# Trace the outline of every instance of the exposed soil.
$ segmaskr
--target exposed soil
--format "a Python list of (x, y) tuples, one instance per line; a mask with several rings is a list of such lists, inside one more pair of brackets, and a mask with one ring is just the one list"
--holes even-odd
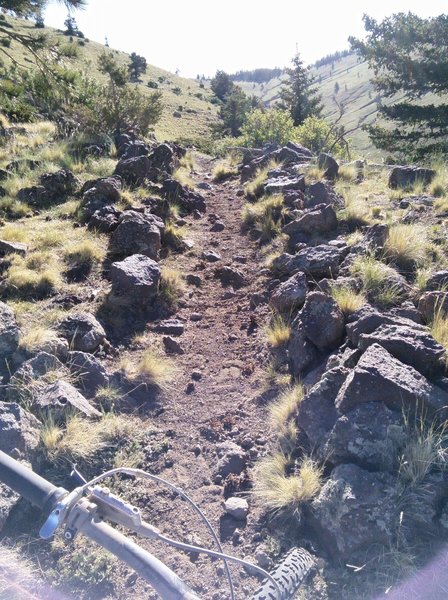
[[(194, 250), (188, 253), (172, 255), (162, 263), (174, 267), (183, 274), (193, 273), (201, 277), (201, 286), (188, 286), (187, 298), (174, 315), (185, 323), (185, 333), (177, 338), (185, 353), (175, 357), (177, 372), (175, 380), (167, 389), (160, 400), (165, 410), (153, 422), (169, 437), (169, 449), (161, 459), (159, 474), (186, 491), (205, 513), (218, 533), (225, 551), (252, 560), (254, 551), (265, 536), (259, 533), (263, 526), (260, 510), (254, 496), (248, 496), (250, 510), (247, 522), (239, 522), (224, 514), (223, 505), (224, 495), (246, 494), (250, 487), (246, 474), (235, 479), (234, 486), (228, 481), (224, 487), (215, 483), (216, 443), (231, 440), (244, 446), (251, 462), (264, 452), (268, 439), (266, 428), (266, 408), (260, 393), (265, 372), (265, 329), (268, 311), (265, 304), (252, 309), (250, 300), (253, 293), (265, 291), (265, 279), (259, 245), (242, 232), (240, 214), (244, 199), (236, 193), (242, 188), (237, 180), (212, 185), (212, 189), (201, 191), (207, 199), (207, 214), (201, 219), (188, 218), (189, 237), (194, 243)], [(171, 537), (211, 546), (210, 536), (185, 503), (163, 489), (147, 495), (147, 509), (152, 521)], [(187, 579), (204, 598), (228, 598), (229, 593), (221, 562), (204, 557), (189, 557), (167, 547), (158, 549), (156, 554)], [(242, 272), (248, 285), (238, 288), (222, 285), (215, 271), (225, 265), (230, 265)], [(242, 597), (257, 586), (257, 580), (238, 569), (233, 569), (238, 597)], [(204, 157), (200, 157), (194, 178), (196, 183), (207, 181), (213, 164)], [(200, 258), (203, 251), (216, 251), (221, 257), (220, 262), (210, 263)], [(213, 214), (217, 214), (226, 227), (222, 232), (211, 232)], [(139, 585), (133, 595), (128, 597), (139, 597)]]

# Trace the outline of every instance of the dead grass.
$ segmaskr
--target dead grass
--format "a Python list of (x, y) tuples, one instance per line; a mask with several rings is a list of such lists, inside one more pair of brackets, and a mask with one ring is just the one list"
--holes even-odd
[(428, 231), (425, 226), (418, 224), (396, 224), (390, 228), (388, 238), (384, 247), (384, 256), (386, 261), (394, 264), (401, 269), (415, 269), (415, 267), (423, 265), (427, 259), (427, 253), (429, 244), (428, 239)]
[(255, 479), (254, 492), (264, 505), (266, 509), (275, 511), (284, 510), (294, 513), (299, 510), (302, 504), (309, 501), (319, 493), (322, 483), (322, 470), (311, 458), (307, 457), (297, 463), (293, 461), (281, 451), (277, 451), (272, 454), (260, 460), (255, 470)]
[(352, 183), (356, 183), (358, 174), (358, 170), (355, 165), (351, 164), (341, 165), (338, 172), (338, 179), (347, 182)]
[(284, 197), (280, 194), (276, 194), (271, 196), (265, 196), (254, 203), (247, 203), (242, 210), (242, 223), (245, 228), (252, 228), (260, 234), (261, 241), (266, 242), (270, 241), (281, 233), (281, 228), (283, 220), (284, 208)]
[(159, 291), (159, 296), (169, 309), (175, 309), (179, 301), (185, 292), (186, 286), (183, 277), (177, 270), (167, 267), (162, 267)]
[(218, 163), (214, 168), (212, 172), (213, 181), (218, 183), (238, 175), (238, 170), (227, 161), (225, 160)]
[(50, 461), (56, 463), (75, 461), (81, 459), (90, 462), (95, 460), (94, 455), (119, 440), (127, 439), (136, 441), (142, 433), (142, 424), (140, 420), (128, 415), (124, 416), (108, 413), (95, 422), (78, 415), (74, 415), (68, 418), (65, 427), (57, 425), (50, 416), (44, 422), (41, 432), (41, 441), (45, 454)]
[(281, 393), (269, 408), (270, 423), (273, 431), (277, 438), (277, 443), (281, 449), (292, 451), (295, 445), (297, 436), (297, 427), (295, 421), (295, 417), (297, 408), (304, 396), (305, 392), (302, 385), (299, 383), (289, 387)]
[(245, 184), (244, 189), (246, 194), (248, 198), (252, 198), (256, 199), (262, 196), (264, 192), (264, 186), (268, 176), (268, 172), (277, 166), (277, 163), (274, 161), (270, 161), (266, 167), (257, 170), (254, 176), (250, 181)]
[(435, 471), (444, 471), (448, 466), (448, 455), (447, 451), (448, 439), (448, 431), (446, 423), (438, 424), (435, 422), (429, 423), (423, 418), (419, 418), (416, 423), (408, 424), (409, 429), (409, 433), (406, 444), (403, 450), (399, 471), (399, 478), (404, 486), (414, 488), (424, 481), (428, 474)]
[(165, 224), (165, 228), (163, 232), (163, 241), (165, 245), (174, 250), (181, 250), (183, 247), (183, 242), (187, 232), (187, 229), (184, 227), (177, 227), (173, 222), (169, 221)]
[(369, 255), (370, 256), (360, 256), (356, 258), (351, 267), (351, 271), (353, 275), (360, 277), (363, 287), (363, 291), (371, 300), (384, 307), (390, 306), (395, 304), (400, 300), (401, 294), (400, 289), (390, 281), (397, 277), (396, 271), (389, 266)]
[(175, 365), (171, 360), (163, 356), (153, 349), (149, 348), (144, 350), (140, 357), (136, 362), (127, 357), (122, 358), (120, 365), (122, 370), (129, 379), (136, 383), (146, 383), (161, 388), (173, 379), (175, 372)]
[(337, 303), (342, 313), (347, 317), (362, 307), (367, 301), (366, 296), (361, 292), (357, 292), (348, 286), (336, 286), (338, 285), (332, 287), (331, 294)]
[(83, 264), (92, 265), (96, 263), (100, 263), (104, 260), (106, 253), (104, 246), (91, 239), (86, 239), (67, 247), (64, 252), (64, 256), (67, 261), (72, 264)]
[(44, 345), (54, 341), (57, 339), (57, 335), (55, 331), (49, 328), (39, 325), (31, 328), (20, 337), (19, 347), (27, 352), (32, 353), (39, 351)]
[(267, 338), (269, 343), (272, 347), (276, 348), (287, 345), (291, 335), (291, 326), (283, 317), (279, 315), (275, 315), (272, 319), (270, 324), (267, 330)]
[(182, 185), (191, 189), (194, 189), (195, 185), (193, 180), (188, 169), (184, 167), (180, 167), (174, 171), (172, 177)]

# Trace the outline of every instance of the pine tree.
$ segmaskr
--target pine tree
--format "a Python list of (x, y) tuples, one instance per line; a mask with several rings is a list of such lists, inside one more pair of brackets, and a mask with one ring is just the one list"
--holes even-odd
[(135, 82), (139, 80), (142, 74), (146, 73), (147, 67), (147, 62), (145, 58), (133, 52), (130, 56), (131, 61), (128, 66), (128, 69), (130, 80)]
[(224, 132), (229, 134), (232, 136), (239, 136), (241, 128), (245, 121), (246, 116), (251, 107), (251, 100), (242, 90), (239, 86), (233, 86), (232, 91), (229, 95), (225, 97), (223, 104), (220, 109), (219, 115), (223, 122), (223, 126)]
[(289, 80), (281, 91), (280, 96), (284, 106), (290, 113), (295, 126), (302, 124), (305, 119), (310, 116), (318, 116), (322, 113), (321, 96), (317, 94), (317, 88), (313, 86), (314, 79), (310, 73), (309, 69), (304, 66), (299, 54), (292, 59), (293, 68), (286, 70), (289, 76)]
[[(421, 18), (411, 13), (398, 13), (379, 23), (368, 16), (364, 15), (364, 25), (368, 35), (364, 41), (352, 38), (350, 40), (352, 47), (367, 62), (374, 73), (373, 83), (380, 94), (386, 98), (392, 98), (397, 94), (405, 98), (380, 107), (380, 114), (388, 123), (388, 127), (384, 127), (381, 123), (367, 128), (373, 142), (378, 148), (405, 153), (416, 159), (432, 153), (448, 153), (448, 104), (446, 98), (448, 91), (448, 54), (447, 50), (448, 30), (448, 15), (444, 14), (428, 19)], [(438, 97), (436, 103), (427, 101), (422, 103), (429, 92)], [(396, 125), (393, 129), (390, 124)]]
[(233, 83), (230, 79), (229, 75), (221, 70), (217, 70), (215, 77), (211, 81), (211, 88), (214, 93), (219, 99), (224, 100), (225, 97), (230, 94), (233, 88)]

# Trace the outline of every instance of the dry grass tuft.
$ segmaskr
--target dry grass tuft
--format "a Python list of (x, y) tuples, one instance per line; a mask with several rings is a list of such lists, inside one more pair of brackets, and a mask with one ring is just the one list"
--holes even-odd
[(322, 470), (311, 458), (307, 457), (297, 463), (293, 461), (281, 451), (276, 451), (275, 453), (261, 460), (258, 464), (255, 471), (255, 479), (254, 492), (262, 501), (267, 509), (276, 511), (287, 510), (293, 513), (300, 509), (302, 504), (311, 500), (319, 493), (322, 483)]
[(292, 450), (296, 442), (297, 432), (297, 428), (295, 422), (295, 415), (299, 404), (303, 399), (305, 392), (303, 386), (299, 383), (289, 387), (279, 395), (275, 402), (271, 405), (269, 410), (270, 416), (270, 424), (277, 437), (277, 441), (281, 449)]
[(384, 249), (384, 256), (387, 261), (395, 264), (402, 269), (412, 269), (419, 265), (424, 264), (427, 256), (428, 245), (428, 231), (426, 227), (418, 224), (396, 224), (390, 228), (389, 234)]
[(162, 267), (161, 278), (159, 291), (159, 295), (161, 299), (169, 309), (174, 309), (185, 292), (186, 289), (184, 280), (180, 273), (176, 270), (168, 267)]
[(91, 265), (102, 262), (104, 260), (106, 253), (104, 247), (97, 243), (91, 239), (86, 239), (67, 247), (64, 253), (65, 258), (69, 263)]
[(268, 172), (277, 166), (277, 163), (274, 161), (270, 161), (266, 167), (257, 170), (254, 176), (250, 181), (245, 184), (244, 189), (247, 197), (256, 199), (262, 196), (264, 192), (264, 186), (268, 176)]
[(115, 443), (116, 441), (125, 439), (134, 440), (138, 439), (142, 431), (142, 425), (140, 420), (128, 415), (124, 416), (108, 413), (95, 422), (78, 415), (74, 415), (68, 418), (64, 428), (56, 424), (51, 417), (46, 418), (41, 431), (41, 442), (46, 455), (53, 462), (58, 463), (75, 461), (81, 459), (88, 461), (95, 461), (94, 454)]
[(366, 296), (361, 292), (357, 292), (348, 286), (333, 286), (330, 293), (337, 303), (342, 313), (347, 317), (354, 312), (360, 309), (367, 301)]
[(20, 348), (30, 353), (38, 352), (45, 344), (55, 341), (57, 338), (56, 332), (51, 329), (39, 325), (29, 329), (26, 333), (21, 336), (19, 344)]
[(252, 228), (260, 234), (262, 241), (270, 241), (281, 233), (281, 228), (284, 211), (284, 197), (280, 194), (276, 194), (271, 196), (266, 196), (254, 203), (249, 203), (245, 205), (242, 211), (242, 223), (245, 228)]
[(272, 319), (271, 323), (267, 331), (267, 337), (269, 344), (275, 348), (285, 346), (288, 342), (290, 338), (291, 334), (291, 327), (289, 323), (287, 323), (283, 317), (279, 315), (275, 315)]
[(399, 288), (391, 282), (395, 279), (397, 275), (396, 271), (392, 268), (371, 256), (360, 256), (356, 258), (351, 267), (352, 274), (359, 277), (362, 281), (363, 286), (363, 290), (371, 300), (382, 306), (386, 307), (395, 304), (400, 300), (401, 292)]
[(214, 182), (221, 182), (238, 175), (238, 172), (236, 168), (228, 163), (228, 161), (222, 161), (216, 165), (213, 170), (212, 175)]
[(161, 355), (157, 352), (149, 348), (144, 351), (137, 362), (135, 363), (126, 357), (121, 360), (121, 368), (129, 379), (137, 383), (145, 383), (161, 388), (166, 384), (170, 382), (174, 376), (175, 372), (175, 365), (171, 360)]

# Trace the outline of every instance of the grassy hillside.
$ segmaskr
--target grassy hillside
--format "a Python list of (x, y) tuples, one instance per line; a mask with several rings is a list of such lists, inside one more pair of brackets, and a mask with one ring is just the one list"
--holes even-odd
[[(374, 160), (382, 158), (382, 153), (373, 147), (366, 132), (362, 130), (362, 125), (374, 123), (377, 115), (377, 94), (370, 80), (372, 73), (366, 62), (361, 61), (356, 55), (352, 54), (319, 68), (313, 67), (312, 72), (315, 77), (321, 94), (324, 107), (324, 116), (334, 122), (339, 115), (338, 103), (344, 106), (344, 114), (340, 122), (345, 126), (346, 130), (351, 132), (349, 136), (351, 139), (355, 154)], [(250, 82), (239, 82), (245, 92), (259, 97), (269, 105), (278, 101), (282, 82), (286, 76), (282, 76), (263, 84), (254, 84)], [(423, 100), (437, 103), (437, 97), (429, 95)], [(335, 83), (339, 84), (339, 90), (335, 97)]]
[[(147, 73), (142, 76), (142, 82), (136, 85), (150, 94), (153, 90), (147, 87), (149, 81), (156, 82), (163, 95), (164, 111), (161, 119), (155, 128), (155, 134), (159, 140), (173, 140), (181, 138), (196, 138), (208, 133), (209, 125), (216, 120), (216, 108), (210, 101), (212, 95), (210, 91), (200, 87), (197, 81), (180, 77), (152, 65), (148, 65)], [(57, 42), (65, 55), (64, 61), (68, 67), (78, 69), (96, 79), (104, 79), (97, 66), (99, 56), (105, 49), (104, 45), (94, 42), (76, 38), (72, 40), (61, 32), (52, 28), (46, 28), (42, 30), (36, 30), (33, 23), (8, 17), (8, 22), (13, 25), (15, 30), (26, 33), (44, 31), (53, 44)], [(26, 54), (21, 46), (13, 42), (10, 48), (6, 48), (8, 54), (20, 64), (34, 68), (34, 64)], [(120, 63), (129, 64), (129, 55), (110, 48)], [(0, 57), (7, 64), (12, 61), (1, 52)], [(172, 116), (175, 112), (180, 113), (180, 117)]]

